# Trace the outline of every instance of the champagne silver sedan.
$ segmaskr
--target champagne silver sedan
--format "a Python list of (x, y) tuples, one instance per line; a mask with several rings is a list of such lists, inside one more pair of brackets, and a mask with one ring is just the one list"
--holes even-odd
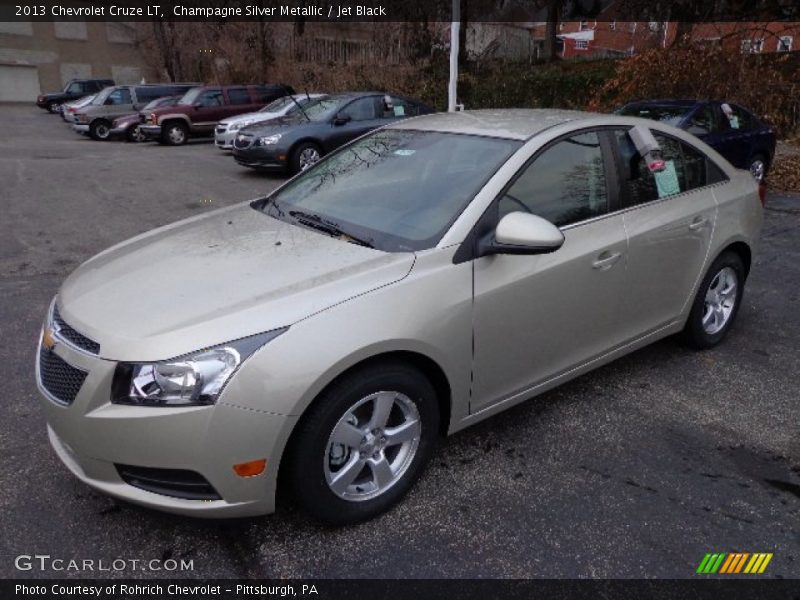
[(162, 227), (108, 249), (79, 267), (64, 283), (51, 306), (41, 334), (36, 372), (53, 449), (75, 476), (96, 489), (131, 502), (176, 513), (213, 517), (272, 513), (279, 480), (302, 509), (319, 519), (340, 525), (370, 518), (398, 502), (420, 475), (438, 440), (667, 335), (680, 334), (694, 348), (709, 348), (722, 341), (736, 317), (763, 220), (757, 182), (693, 136), (666, 125), (635, 118), (562, 111), (500, 110), (431, 115), (402, 121), (359, 138), (265, 197)]

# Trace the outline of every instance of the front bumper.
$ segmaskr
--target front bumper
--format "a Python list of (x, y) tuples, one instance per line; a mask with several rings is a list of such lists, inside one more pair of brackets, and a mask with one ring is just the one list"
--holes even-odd
[[(54, 401), (43, 387), (38, 359), (36, 367), (36, 376), (48, 425), (48, 435), (56, 454), (75, 476), (95, 489), (133, 503), (169, 512), (200, 517), (236, 517), (266, 514), (274, 511), (274, 501), (280, 453), (297, 418), (237, 407), (224, 402), (224, 395), (216, 405), (178, 408), (116, 405), (109, 402), (112, 379), (117, 363), (90, 355), (63, 343), (57, 343), (51, 351), (68, 364), (88, 373), (73, 402), (69, 406)], [(216, 490), (220, 500), (194, 500), (145, 490), (125, 482), (116, 465), (130, 465), (147, 468), (188, 470), (199, 474)], [(240, 477), (233, 471), (233, 465), (264, 458), (268, 461), (265, 472), (255, 477)]]
[(161, 134), (161, 125), (145, 124), (139, 125), (139, 129), (146, 138), (151, 139), (156, 139), (160, 138)]
[(72, 127), (75, 132), (83, 135), (87, 135), (90, 129), (90, 125), (81, 123), (73, 123)]
[(271, 168), (278, 169), (285, 169), (288, 165), (288, 158), (285, 151), (267, 147), (251, 147), (244, 150), (239, 149), (234, 145), (232, 149), (233, 156), (236, 162), (241, 165), (246, 167), (267, 169)]
[(232, 149), (234, 140), (237, 134), (238, 130), (223, 129), (218, 126), (215, 129), (215, 145), (219, 148), (227, 150)]
[(128, 124), (122, 125), (116, 127), (112, 127), (109, 133), (110, 137), (122, 137), (125, 135), (129, 128), (136, 126), (136, 123), (132, 124)]

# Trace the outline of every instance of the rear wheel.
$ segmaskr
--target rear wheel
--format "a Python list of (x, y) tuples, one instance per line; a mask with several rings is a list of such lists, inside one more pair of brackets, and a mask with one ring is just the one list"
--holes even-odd
[(762, 182), (766, 177), (768, 170), (768, 163), (766, 158), (760, 155), (756, 155), (750, 162), (749, 169), (754, 178), (759, 182)]
[(699, 349), (711, 348), (722, 341), (732, 325), (740, 306), (745, 280), (745, 268), (739, 255), (733, 252), (725, 252), (715, 260), (702, 282), (699, 288), (683, 333), (685, 339), (690, 346)]
[(427, 378), (414, 368), (399, 362), (386, 362), (347, 374), (328, 388), (303, 418), (293, 436), (288, 456), (287, 482), (297, 503), (308, 513), (321, 521), (339, 525), (356, 523), (376, 516), (397, 503), (421, 474), (434, 449), (439, 429), (439, 414), (435, 391)]
[(97, 119), (90, 124), (89, 132), (91, 139), (104, 141), (109, 139), (111, 130), (111, 123), (103, 119)]
[(172, 121), (162, 126), (161, 142), (166, 144), (176, 146), (186, 144), (188, 140), (189, 132), (188, 127), (182, 121)]
[(292, 153), (290, 164), (292, 174), (308, 169), (321, 159), (322, 155), (322, 151), (318, 145), (312, 142), (306, 142), (297, 146)]

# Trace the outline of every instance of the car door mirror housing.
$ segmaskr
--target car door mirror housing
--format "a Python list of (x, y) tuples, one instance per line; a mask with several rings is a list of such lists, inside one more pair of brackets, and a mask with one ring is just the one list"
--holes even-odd
[(341, 125), (345, 124), (351, 120), (351, 116), (347, 114), (343, 113), (338, 113), (335, 117), (333, 121), (333, 125)]
[(513, 212), (504, 216), (500, 221), (493, 232), (479, 242), (478, 255), (482, 256), (496, 254), (541, 254), (554, 252), (563, 245), (565, 238), (560, 229), (547, 220), (532, 214), (521, 212)]

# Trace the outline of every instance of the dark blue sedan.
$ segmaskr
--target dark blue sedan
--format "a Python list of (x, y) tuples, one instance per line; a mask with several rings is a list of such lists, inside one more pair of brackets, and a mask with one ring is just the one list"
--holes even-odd
[(775, 151), (776, 137), (774, 128), (737, 104), (717, 101), (675, 100), (648, 100), (628, 103), (617, 112), (622, 115), (643, 117), (667, 123), (685, 130), (697, 136), (717, 151), (736, 167), (749, 170), (757, 180), (762, 181), (769, 170)]

